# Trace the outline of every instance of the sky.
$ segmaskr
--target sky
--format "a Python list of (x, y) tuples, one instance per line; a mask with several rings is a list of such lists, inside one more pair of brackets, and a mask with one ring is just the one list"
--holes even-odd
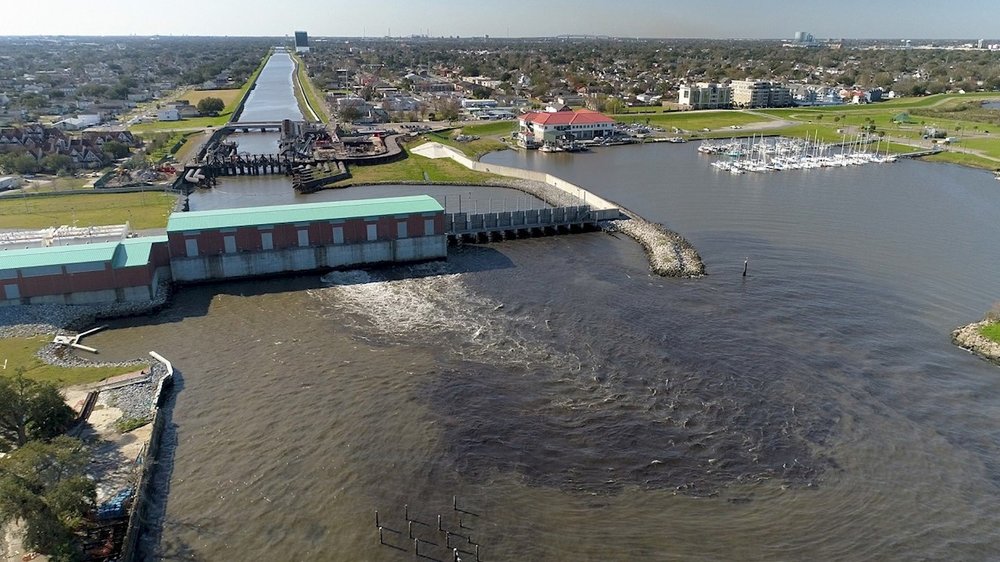
[(669, 38), (791, 38), (797, 30), (811, 33), (818, 38), (862, 38), (995, 39), (1000, 37), (1000, 2), (994, 0), (492, 0), (187, 0), (0, 0), (0, 35), (161, 35), (286, 36), (297, 30), (305, 30), (312, 36), (364, 37), (422, 35), (447, 36), (535, 37), (571, 34)]

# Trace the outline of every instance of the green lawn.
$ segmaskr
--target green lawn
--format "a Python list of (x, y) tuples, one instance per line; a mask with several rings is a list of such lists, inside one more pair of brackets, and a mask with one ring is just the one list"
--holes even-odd
[(459, 134), (479, 134), (468, 132), (469, 127), (465, 127), (460, 131), (446, 131), (438, 133), (427, 133), (424, 135), (427, 139), (456, 148), (471, 158), (476, 159), (490, 152), (506, 149), (507, 145), (494, 138), (482, 138), (473, 141), (459, 142), (453, 138)]
[(704, 128), (714, 129), (735, 126), (745, 126), (752, 123), (768, 122), (768, 118), (737, 110), (726, 110), (724, 111), (689, 111), (642, 115), (614, 115), (616, 120), (623, 123), (638, 123), (670, 129), (674, 127), (696, 133)]
[(0, 199), (0, 224), (7, 228), (38, 229), (62, 225), (91, 226), (130, 223), (133, 229), (161, 228), (166, 226), (167, 218), (174, 206), (177, 196), (157, 191), (136, 193), (86, 193), (62, 196), (7, 197)]
[(517, 121), (510, 120), (504, 121), (491, 121), (478, 124), (464, 126), (460, 129), (461, 134), (470, 135), (474, 135), (482, 137), (491, 136), (506, 136), (511, 134), (517, 127)]
[(479, 184), (493, 180), (497, 180), (500, 176), (473, 171), (449, 159), (431, 159), (416, 155), (410, 154), (406, 159), (387, 164), (371, 166), (350, 166), (351, 178), (335, 185), (345, 186), (371, 183), (414, 182), (435, 182)]
[(87, 186), (99, 178), (83, 177), (53, 177), (50, 179), (44, 179), (37, 177), (23, 190), (32, 193), (46, 193), (83, 190), (92, 188)]
[(946, 151), (936, 155), (926, 156), (921, 159), (927, 161), (942, 162), (963, 165), (971, 167), (994, 170), (995, 169), (1000, 169), (1000, 162), (970, 154), (958, 152)]
[[(34, 380), (54, 382), (60, 386), (66, 386), (96, 382), (114, 376), (136, 371), (136, 367), (117, 368), (97, 367), (66, 368), (48, 365), (39, 359), (35, 354), (51, 340), (51, 336), (39, 336), (30, 338), (20, 338), (0, 339), (0, 375), (13, 375), (18, 368), (23, 368), (25, 376)], [(6, 369), (2, 368), (6, 361)]]
[(985, 337), (993, 341), (1000, 343), (1000, 323), (992, 323), (994, 324), (989, 324), (980, 328), (980, 333)]
[(322, 123), (329, 123), (329, 118), (325, 105), (322, 101), (324, 98), (308, 75), (306, 65), (297, 54), (291, 55), (297, 64), (296, 83), (295, 94), (301, 110), (303, 114), (308, 119), (310, 115), (305, 103), (306, 98), (309, 104), (316, 113)]
[[(997, 138), (981, 137), (975, 138), (963, 138), (958, 141), (958, 146), (982, 151), (986, 156), (990, 156), (996, 158), (1000, 158), (1000, 142)], [(1000, 163), (997, 163), (997, 167), (1000, 167)]]

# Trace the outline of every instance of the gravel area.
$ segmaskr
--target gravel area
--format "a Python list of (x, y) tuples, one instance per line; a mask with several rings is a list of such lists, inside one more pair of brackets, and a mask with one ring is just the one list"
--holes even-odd
[[(41, 335), (75, 335), (76, 331), (95, 324), (97, 320), (104, 318), (124, 317), (147, 313), (165, 305), (169, 296), (169, 285), (165, 283), (159, 287), (157, 298), (151, 301), (132, 303), (118, 303), (103, 305), (68, 305), (46, 304), (10, 306), (0, 307), (0, 338), (30, 337)], [(61, 346), (49, 343), (38, 352), (39, 358), (49, 364), (66, 367), (129, 367), (148, 364), (148, 359), (139, 359), (132, 361), (105, 363), (91, 361), (76, 356)]]
[(167, 375), (166, 368), (157, 361), (153, 361), (149, 378), (142, 382), (138, 382), (110, 390), (101, 393), (101, 400), (107, 399), (108, 404), (122, 410), (122, 419), (131, 419), (151, 417), (154, 401), (154, 395), (161, 379)]

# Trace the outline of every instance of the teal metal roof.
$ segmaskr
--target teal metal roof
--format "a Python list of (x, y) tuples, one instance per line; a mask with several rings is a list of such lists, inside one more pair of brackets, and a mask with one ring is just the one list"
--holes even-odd
[(433, 212), (440, 212), (444, 209), (435, 199), (427, 195), (413, 196), (286, 205), (187, 212), (175, 212), (169, 218), (167, 232), (172, 232), (252, 226), (371, 217), (388, 215)]
[(111, 262), (114, 268), (140, 266), (148, 264), (152, 245), (158, 242), (166, 243), (166, 236), (157, 236), (127, 239), (120, 241), (20, 249), (0, 250), (0, 271), (86, 263)]
[(0, 270), (7, 270), (86, 263), (111, 261), (119, 242), (102, 242), (100, 243), (6, 250), (0, 250)]
[(167, 243), (167, 237), (165, 236), (158, 236), (131, 238), (123, 240), (116, 249), (112, 263), (113, 268), (144, 266), (149, 263), (152, 245), (156, 243)]

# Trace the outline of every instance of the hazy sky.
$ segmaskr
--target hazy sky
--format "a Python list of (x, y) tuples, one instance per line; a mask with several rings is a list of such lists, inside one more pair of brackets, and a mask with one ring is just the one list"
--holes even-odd
[(0, 0), (0, 35), (226, 35), (283, 36), (302, 29), (314, 36), (396, 36), (414, 34), (513, 37), (579, 34), (654, 37), (753, 38), (789, 38), (797, 31), (808, 31), (818, 38), (919, 38), (994, 39), (1000, 36), (1000, 2), (993, 0), (579, 0), (285, 0)]

